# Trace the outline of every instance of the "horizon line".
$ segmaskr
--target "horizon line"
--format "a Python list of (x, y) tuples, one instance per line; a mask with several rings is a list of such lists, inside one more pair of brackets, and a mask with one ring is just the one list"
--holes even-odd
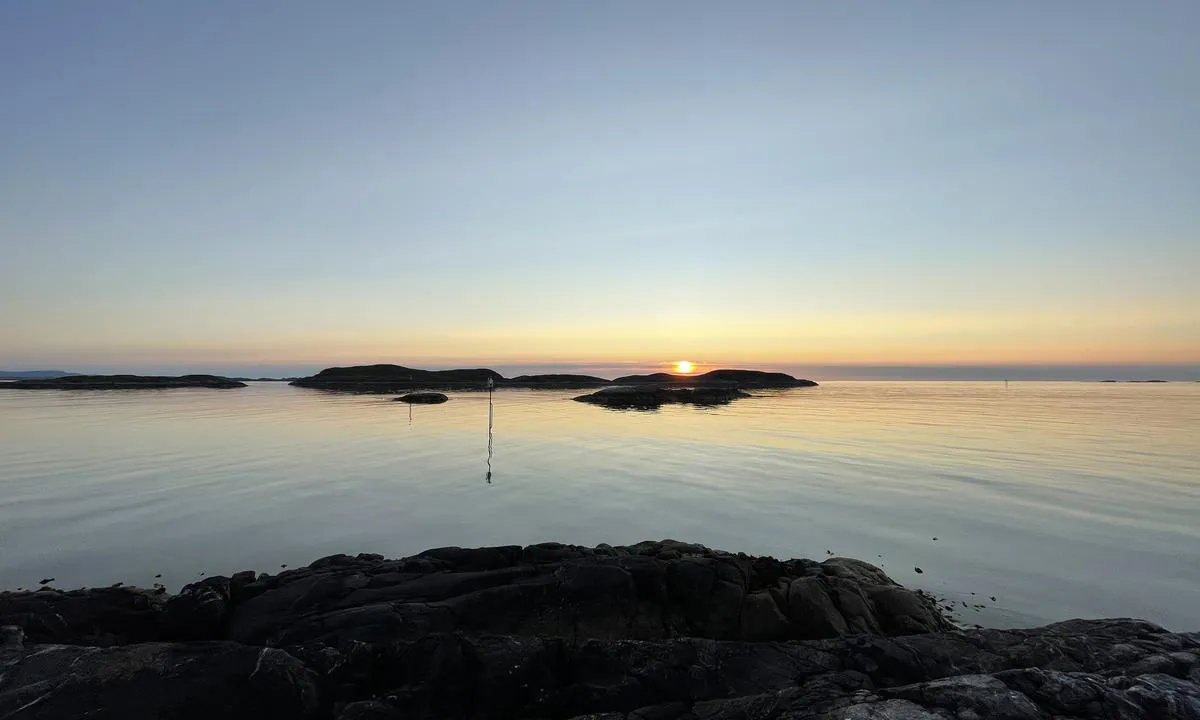
[[(741, 369), (786, 372), (796, 377), (821, 381), (854, 380), (953, 381), (1049, 381), (1162, 380), (1180, 382), (1200, 380), (1200, 363), (980, 363), (968, 364), (938, 363), (904, 364), (769, 362), (716, 362), (694, 361), (696, 370), (688, 375), (698, 375), (718, 369)], [(425, 358), (401, 362), (368, 362), (329, 364), (296, 362), (160, 362), (53, 364), (26, 363), (14, 366), (26, 369), (8, 369), (0, 364), (0, 373), (11, 374), (54, 371), (69, 374), (122, 374), (167, 375), (204, 374), (245, 378), (287, 378), (311, 376), (326, 368), (386, 364), (433, 370), (464, 369), (490, 369), (507, 378), (531, 374), (573, 373), (609, 379), (626, 375), (660, 372), (679, 373), (672, 367), (675, 361), (643, 362), (627, 360), (605, 362), (584, 360), (523, 362), (518, 361), (472, 362), (449, 358)]]
[[(26, 371), (62, 370), (69, 367), (124, 366), (135, 367), (177, 365), (273, 366), (316, 367), (351, 367), (377, 365), (395, 365), (417, 369), (419, 365), (454, 365), (458, 368), (482, 368), (489, 364), (534, 367), (586, 366), (633, 367), (666, 366), (687, 358), (664, 360), (556, 359), (484, 358), (476, 359), (447, 356), (435, 356), (401, 360), (374, 359), (352, 362), (336, 361), (268, 359), (215, 361), (141, 360), (126, 362), (107, 361), (74, 363), (38, 362), (13, 363), (7, 368), (0, 364), (0, 372), (13, 372), (14, 367)], [(1037, 362), (885, 362), (788, 360), (772, 361), (725, 361), (689, 360), (695, 364), (713, 368), (771, 367), (788, 366), (866, 368), (1112, 368), (1157, 367), (1171, 368), (1200, 367), (1200, 359), (1188, 361), (1089, 362), (1055, 361)]]

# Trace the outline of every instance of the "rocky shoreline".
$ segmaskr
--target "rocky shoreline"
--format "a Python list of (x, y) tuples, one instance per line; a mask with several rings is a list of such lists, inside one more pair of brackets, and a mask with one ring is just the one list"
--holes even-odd
[(333, 556), (275, 575), (244, 572), (189, 584), (177, 594), (123, 587), (0, 593), (0, 719), (63, 718), (595, 718), (631, 720), (822, 718), (1190, 718), (1200, 718), (1200, 633), (1173, 633), (1137, 620), (1076, 620), (1028, 630), (957, 630), (930, 597), (898, 586), (874, 565), (846, 558), (786, 561), (722, 552), (687, 543), (666, 541), (590, 548), (556, 544), (471, 549), (443, 548), (392, 561), (377, 555)]

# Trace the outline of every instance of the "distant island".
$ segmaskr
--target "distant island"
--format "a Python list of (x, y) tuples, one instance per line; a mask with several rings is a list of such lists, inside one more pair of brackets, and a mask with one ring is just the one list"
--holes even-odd
[(161, 376), (116, 375), (68, 375), (54, 378), (18, 380), (4, 385), (9, 389), (50, 390), (118, 390), (141, 389), (194, 388), (227, 389), (247, 387), (245, 383), (227, 378), (209, 375)]
[(818, 383), (782, 373), (751, 370), (721, 369), (694, 376), (659, 373), (647, 375), (632, 375), (610, 380), (590, 375), (564, 374), (523, 375), (509, 379), (490, 369), (426, 370), (388, 364), (327, 368), (312, 376), (295, 380), (289, 384), (299, 387), (347, 392), (387, 394), (405, 392), (416, 389), (431, 390), (476, 390), (486, 388), (489, 382), (496, 388), (569, 389), (596, 388), (615, 385), (696, 387), (737, 389), (744, 388), (770, 388), (815, 387)]

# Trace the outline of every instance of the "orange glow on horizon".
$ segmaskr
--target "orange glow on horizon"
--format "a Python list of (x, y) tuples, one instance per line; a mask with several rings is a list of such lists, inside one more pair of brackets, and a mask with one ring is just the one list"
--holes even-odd
[(677, 373), (685, 375), (690, 374), (695, 370), (695, 364), (686, 360), (675, 361), (675, 369)]
[[(4, 348), (9, 356), (0, 365), (185, 364), (189, 366), (222, 363), (353, 365), (389, 362), (418, 367), (469, 367), (528, 363), (633, 368), (694, 374), (702, 369), (697, 362), (664, 358), (703, 356), (703, 368), (750, 366), (765, 368), (808, 365), (1063, 365), (1200, 363), (1200, 325), (1195, 317), (1158, 304), (1135, 307), (1098, 307), (1086, 313), (1050, 307), (1035, 313), (1014, 310), (994, 313), (831, 312), (801, 317), (788, 311), (751, 317), (732, 314), (697, 317), (687, 313), (652, 318), (631, 326), (626, 320), (547, 322), (501, 317), (487, 323), (418, 323), (405, 326), (392, 317), (353, 316), (316, 323), (246, 327), (235, 330), (174, 322), (151, 334), (148, 330), (122, 335), (129, 328), (95, 323), (67, 336), (52, 324), (32, 325)], [(10, 350), (19, 346), (25, 349), (19, 356)]]

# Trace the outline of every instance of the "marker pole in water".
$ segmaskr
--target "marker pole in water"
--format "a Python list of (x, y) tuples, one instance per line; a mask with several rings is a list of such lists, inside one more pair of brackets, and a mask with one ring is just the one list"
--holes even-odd
[(490, 376), (487, 380), (488, 400), (488, 443), (487, 470), (485, 478), (486, 482), (490, 485), (492, 476), (491, 463), (493, 448), (493, 424), (494, 414), (493, 397), (494, 381)]

